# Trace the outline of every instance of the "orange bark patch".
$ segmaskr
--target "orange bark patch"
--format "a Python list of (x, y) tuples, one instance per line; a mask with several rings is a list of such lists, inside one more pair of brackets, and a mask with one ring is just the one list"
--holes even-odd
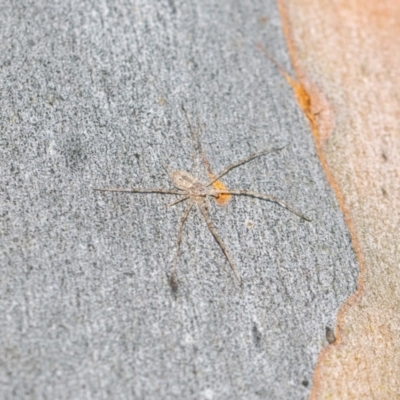
[[(313, 381), (312, 399), (400, 399), (400, 338), (396, 333), (400, 328), (399, 308), (400, 300), (400, 249), (398, 239), (400, 235), (400, 162), (399, 120), (400, 110), (400, 81), (398, 73), (400, 58), (398, 50), (400, 43), (400, 3), (387, 0), (381, 2), (312, 0), (293, 0), (284, 5), (284, 0), (279, 3), (287, 43), (297, 77), (303, 82), (305, 72), (326, 93), (335, 115), (335, 130), (322, 136), (319, 115), (312, 114), (317, 119), (319, 131), (317, 135), (307, 112), (293, 86), (297, 100), (310, 121), (319, 157), (329, 181), (337, 195), (350, 230), (360, 265), (360, 277), (356, 295), (351, 297), (338, 313), (338, 326), (334, 334), (339, 338), (334, 344), (325, 348), (320, 354)], [(312, 109), (314, 104), (313, 93), (309, 91)]]
[[(214, 198), (217, 203), (220, 207), (225, 205), (231, 200), (232, 196), (229, 194), (219, 194), (218, 196)], [(212, 184), (212, 185), (214, 189), (219, 190), (228, 190), (228, 187), (222, 182), (218, 180)], [(209, 175), (210, 179), (214, 179), (214, 175), (210, 173)]]
[[(292, 77), (268, 52), (263, 45), (259, 43), (257, 46), (277, 68), (288, 83), (292, 88), (297, 102), (300, 107), (309, 121), (316, 145), (319, 154), (324, 142), (328, 137), (333, 128), (333, 119), (331, 107), (326, 99), (317, 87), (306, 79), (303, 73), (301, 73), (294, 63), (292, 52), (290, 52), (293, 64), (295, 65), (295, 70), (297, 78)], [(290, 45), (288, 50), (292, 50)]]

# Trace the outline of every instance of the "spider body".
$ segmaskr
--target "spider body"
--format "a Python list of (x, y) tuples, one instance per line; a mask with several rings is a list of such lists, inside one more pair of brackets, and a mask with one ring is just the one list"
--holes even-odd
[(185, 171), (177, 170), (179, 171), (171, 170), (168, 167), (168, 172), (174, 186), (178, 189), (183, 191), (189, 196), (204, 196), (206, 193), (205, 188), (198, 179), (193, 176), (189, 173)]
[[(134, 188), (130, 189), (116, 188), (94, 189), (100, 191), (122, 192), (139, 193), (153, 193), (173, 195), (179, 195), (178, 199), (168, 205), (168, 207), (176, 205), (179, 203), (189, 201), (182, 215), (178, 225), (177, 246), (170, 281), (171, 288), (175, 291), (177, 290), (177, 269), (179, 257), (179, 251), (182, 240), (183, 227), (188, 216), (194, 205), (197, 205), (207, 224), (210, 231), (219, 245), (225, 256), (239, 285), (242, 285), (242, 279), (238, 273), (229, 253), (224, 243), (214, 227), (210, 217), (207, 197), (211, 197), (217, 199), (221, 196), (249, 196), (277, 203), (278, 204), (303, 219), (310, 221), (310, 220), (276, 197), (256, 192), (245, 190), (229, 190), (219, 179), (235, 168), (263, 155), (275, 151), (281, 150), (284, 147), (265, 150), (254, 153), (244, 159), (230, 165), (217, 175), (213, 174), (201, 148), (200, 142), (197, 137), (197, 146), (202, 158), (203, 163), (211, 178), (207, 183), (203, 183), (196, 177), (199, 173), (196, 155), (194, 155), (195, 176), (186, 171), (178, 170), (174, 170), (164, 164), (164, 167), (172, 182), (174, 189), (161, 189), (157, 188), (145, 189)], [(191, 134), (192, 142), (196, 144), (196, 136), (186, 112), (183, 108), (185, 113)]]

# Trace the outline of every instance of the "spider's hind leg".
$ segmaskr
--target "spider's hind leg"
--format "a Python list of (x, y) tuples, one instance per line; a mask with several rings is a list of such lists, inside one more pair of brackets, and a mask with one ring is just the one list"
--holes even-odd
[(199, 203), (201, 202), (197, 203), (204, 217), (208, 227), (210, 231), (219, 245), (225, 256), (239, 285), (241, 286), (242, 284), (242, 280), (236, 269), (235, 265), (233, 263), (226, 247), (224, 243), (219, 235), (216, 230), (211, 221), (211, 219), (205, 203)]
[(218, 195), (218, 193), (222, 194), (239, 195), (246, 196), (263, 199), (277, 204), (298, 216), (299, 217), (309, 222), (312, 222), (310, 218), (302, 214), (286, 203), (274, 196), (269, 195), (261, 193), (245, 190), (217, 190), (213, 192)]
[(176, 292), (178, 288), (177, 274), (177, 270), (179, 258), (179, 253), (180, 247), (182, 240), (183, 227), (186, 220), (193, 206), (193, 202), (190, 202), (190, 203), (182, 215), (178, 225), (177, 247), (176, 250), (172, 272), (169, 281), (170, 286), (174, 293), (175, 292)]

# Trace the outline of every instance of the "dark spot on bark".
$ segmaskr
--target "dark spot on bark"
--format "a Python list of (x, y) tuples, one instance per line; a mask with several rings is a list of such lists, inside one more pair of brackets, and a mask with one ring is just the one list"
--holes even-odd
[(252, 335), (254, 343), (256, 347), (259, 347), (261, 343), (262, 336), (258, 329), (256, 325), (254, 323), (252, 330)]
[(329, 327), (325, 327), (325, 332), (326, 338), (329, 344), (333, 344), (336, 340), (336, 338), (333, 330)]
[(168, 0), (169, 5), (171, 9), (172, 14), (175, 14), (176, 12), (176, 8), (173, 0)]
[(175, 274), (172, 274), (169, 279), (169, 284), (173, 293), (176, 294), (178, 290), (178, 283), (177, 278)]

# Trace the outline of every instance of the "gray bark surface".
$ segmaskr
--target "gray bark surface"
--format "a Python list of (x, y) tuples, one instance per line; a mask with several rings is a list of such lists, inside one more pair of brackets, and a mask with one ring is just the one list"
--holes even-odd
[[(358, 269), (345, 221), (319, 164), (308, 124), (296, 103), (291, 89), (277, 70), (257, 48), (259, 41), (290, 71), (289, 60), (276, 4), (272, 1), (167, 1), (129, 0), (1, 1), (0, 27), (0, 399), (306, 399), (311, 391), (313, 371), (319, 353), (326, 344), (325, 327), (334, 328), (337, 309), (355, 291)], [(191, 140), (181, 106), (185, 106), (200, 134), (204, 150), (215, 174), (233, 162), (263, 148), (286, 145), (285, 149), (252, 161), (236, 169), (221, 180), (231, 189), (248, 189), (277, 196), (312, 219), (309, 223), (271, 202), (238, 195), (224, 208), (210, 202), (211, 219), (228, 249), (244, 282), (239, 288), (225, 258), (196, 206), (185, 224), (178, 271), (179, 287), (174, 294), (168, 282), (176, 248), (177, 226), (185, 205), (165, 208), (176, 197), (157, 194), (98, 193), (92, 188), (111, 187), (172, 188), (170, 181), (162, 165), (193, 172)]]

